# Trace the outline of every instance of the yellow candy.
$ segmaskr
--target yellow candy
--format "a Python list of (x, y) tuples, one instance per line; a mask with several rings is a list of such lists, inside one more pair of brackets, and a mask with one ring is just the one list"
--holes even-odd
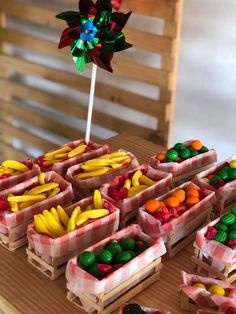
[(206, 286), (202, 283), (194, 283), (196, 284), (192, 285), (192, 287), (204, 289), (206, 290)]
[(85, 218), (96, 219), (101, 218), (108, 215), (109, 214), (109, 210), (105, 209), (93, 209), (95, 210), (86, 211), (82, 213), (78, 216), (76, 220), (76, 225), (77, 223), (77, 221), (83, 219), (81, 218)]
[(203, 178), (203, 181), (208, 184), (209, 184), (210, 180), (207, 178)]
[(210, 293), (218, 295), (223, 296), (225, 295), (225, 291), (224, 288), (219, 285), (215, 284), (211, 286), (210, 287), (208, 290)]
[(232, 160), (230, 163), (230, 168), (236, 168), (236, 160)]

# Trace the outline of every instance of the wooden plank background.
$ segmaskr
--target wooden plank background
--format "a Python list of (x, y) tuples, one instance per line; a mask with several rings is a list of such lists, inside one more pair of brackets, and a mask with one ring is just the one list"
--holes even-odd
[[(61, 32), (66, 26), (64, 22), (56, 19), (55, 15), (60, 12), (70, 10), (77, 10), (77, 0), (57, 0), (53, 1), (41, 0), (1, 0), (0, 5), (0, 146), (0, 159), (13, 158), (22, 158), (27, 155), (36, 156), (40, 153), (68, 140), (84, 137), (87, 113), (88, 96), (90, 84), (90, 68), (82, 75), (78, 74), (75, 70), (69, 49), (59, 50), (57, 47)], [(182, 0), (123, 0), (122, 11), (127, 12), (132, 9), (133, 13), (125, 31), (128, 40), (135, 47), (127, 51), (116, 54), (113, 61), (114, 75), (100, 69), (96, 86), (95, 103), (93, 118), (92, 136), (93, 140), (104, 138), (124, 132), (141, 136), (167, 146), (170, 140), (174, 108), (175, 83), (178, 46), (181, 22)]]

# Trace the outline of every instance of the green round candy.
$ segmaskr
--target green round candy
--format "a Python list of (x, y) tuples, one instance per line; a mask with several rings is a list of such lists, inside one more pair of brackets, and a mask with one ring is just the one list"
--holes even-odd
[(236, 223), (229, 225), (229, 230), (231, 231), (232, 230), (236, 230)]
[(130, 253), (130, 251), (125, 251), (118, 253), (115, 257), (115, 262), (118, 264), (123, 264), (128, 262), (133, 259), (133, 254)]
[(209, 150), (206, 146), (202, 146), (202, 147), (199, 151), (199, 153), (205, 153), (209, 151)]
[(134, 257), (135, 259), (136, 255), (134, 251), (126, 251), (129, 252), (132, 256), (133, 259)]
[(190, 150), (187, 148), (185, 148), (179, 151), (179, 155), (182, 159), (186, 159), (190, 157)]
[(235, 214), (229, 213), (225, 214), (221, 217), (220, 221), (224, 224), (227, 225), (229, 225), (234, 224), (236, 221), (236, 217), (233, 215)]
[(128, 251), (130, 250), (134, 250), (135, 246), (135, 242), (132, 238), (128, 237), (127, 238), (123, 238), (120, 242), (120, 244), (123, 250)]
[(218, 175), (222, 180), (227, 181), (229, 180), (229, 176), (228, 169), (224, 169), (224, 167), (218, 174)]
[(176, 150), (171, 149), (167, 151), (166, 154), (166, 158), (172, 161), (174, 161), (178, 158), (178, 154)]
[(219, 223), (217, 224), (213, 227), (219, 231), (223, 231), (227, 232), (228, 228), (227, 225), (226, 225), (222, 223)]
[(106, 264), (111, 264), (112, 260), (113, 260), (113, 256), (111, 252), (109, 250), (105, 249), (104, 249), (100, 251), (96, 258), (96, 259), (99, 263)]
[(190, 149), (190, 157), (194, 157), (200, 154), (199, 153), (199, 152), (193, 149)]
[(176, 143), (173, 148), (173, 149), (178, 151), (179, 150), (186, 148), (185, 147), (183, 143)]
[(218, 183), (221, 179), (222, 178), (217, 175), (213, 175), (215, 176), (211, 177), (210, 182), (210, 184), (214, 185)]
[(100, 274), (98, 268), (98, 264), (96, 263), (94, 263), (94, 264), (90, 266), (87, 270), (89, 273), (95, 277), (98, 277), (96, 278), (100, 277)]
[(218, 242), (222, 243), (226, 243), (228, 240), (228, 236), (226, 232), (222, 231), (218, 231), (214, 238), (214, 240), (216, 240)]
[(95, 255), (92, 252), (86, 251), (82, 253), (79, 257), (77, 261), (77, 264), (84, 268), (88, 268), (89, 267), (93, 264), (95, 263), (96, 259)]
[(230, 230), (229, 236), (230, 241), (232, 239), (236, 239), (236, 230), (232, 230), (231, 232)]
[(111, 252), (112, 255), (114, 256), (119, 253), (122, 252), (122, 248), (120, 244), (116, 241), (114, 241), (116, 240), (112, 241), (110, 245), (108, 245), (106, 249)]
[(236, 168), (229, 168), (228, 173), (229, 173), (229, 177), (233, 180), (236, 179)]
[(231, 213), (235, 215), (236, 217), (236, 203), (232, 205), (231, 208)]

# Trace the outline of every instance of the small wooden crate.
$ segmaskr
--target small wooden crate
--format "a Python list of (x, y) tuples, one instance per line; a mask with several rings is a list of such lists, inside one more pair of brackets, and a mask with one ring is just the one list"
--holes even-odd
[(96, 298), (96, 300), (91, 298), (88, 294), (80, 294), (76, 295), (69, 290), (67, 294), (67, 299), (71, 302), (78, 308), (84, 309), (81, 301), (94, 308), (96, 314), (107, 314), (111, 313), (116, 309), (122, 304), (126, 302), (132, 298), (137, 294), (153, 283), (158, 279), (160, 275), (160, 271), (162, 267), (161, 258), (158, 258), (149, 265), (144, 268), (139, 272), (131, 277), (127, 280), (112, 290), (106, 293), (99, 294)]
[(189, 244), (194, 241), (196, 234), (197, 230), (201, 227), (202, 227), (210, 221), (211, 214), (212, 210), (211, 206), (208, 210), (203, 212), (198, 216), (189, 222), (181, 228), (181, 234), (179, 231), (173, 232), (169, 235), (170, 238), (166, 244), (166, 246), (169, 258), (171, 258), (175, 256), (175, 255)]
[(194, 250), (194, 256), (192, 256), (192, 261), (196, 264), (197, 270), (198, 274), (199, 273), (203, 270), (204, 270), (211, 274), (215, 276), (219, 279), (227, 282), (232, 283), (236, 280), (236, 263), (225, 263), (221, 261), (221, 264), (224, 265), (224, 269), (221, 271), (209, 264), (202, 254), (201, 250), (197, 247), (196, 242), (194, 245), (195, 249)]
[(61, 264), (61, 258), (60, 260), (54, 257), (51, 258), (51, 264), (50, 264), (45, 261), (40, 257), (36, 255), (32, 247), (29, 246), (26, 250), (26, 251), (28, 258), (28, 262), (34, 267), (47, 277), (52, 280), (54, 280), (61, 276), (61, 275), (65, 273), (67, 261), (68, 260), (67, 258), (65, 264)]
[(18, 248), (22, 247), (23, 246), (28, 242), (26, 233), (27, 227), (27, 226), (32, 221), (27, 221), (27, 222), (11, 228), (6, 226), (6, 225), (0, 223), (0, 230), (2, 228), (8, 232), (4, 233), (0, 231), (0, 246), (1, 245), (6, 248), (10, 251), (14, 251)]
[(218, 314), (223, 313), (218, 311), (218, 308), (201, 308), (196, 304), (182, 291), (181, 290), (180, 297), (180, 310), (193, 313), (200, 313), (197, 311), (201, 310), (201, 311), (205, 310), (206, 311), (210, 311), (210, 313), (216, 313)]

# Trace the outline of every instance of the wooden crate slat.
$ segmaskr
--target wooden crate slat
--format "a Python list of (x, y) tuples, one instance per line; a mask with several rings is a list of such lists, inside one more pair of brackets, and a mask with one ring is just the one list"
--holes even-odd
[[(0, 61), (2, 61), (2, 64), (6, 64), (14, 70), (18, 72), (26, 74), (35, 76), (39, 76), (43, 78), (63, 85), (72, 88), (77, 89), (85, 93), (89, 93), (90, 83), (90, 79), (79, 75), (37, 64), (17, 57), (5, 55), (0, 55)], [(101, 82), (96, 82), (96, 87), (95, 96), (103, 99), (109, 101), (115, 102), (125, 106), (132, 109), (146, 113), (148, 112), (150, 115), (157, 116), (162, 115), (165, 110), (165, 102), (156, 100), (135, 94), (131, 92), (120, 89)]]
[[(49, 93), (44, 91), (43, 92), (20, 83), (2, 79), (0, 77), (0, 90), (8, 90), (11, 94), (22, 98), (27, 99), (41, 103), (53, 108), (61, 111), (65, 113), (85, 120), (87, 117), (87, 108), (81, 105), (81, 106), (76, 102), (63, 98)], [(96, 111), (93, 111), (93, 123), (96, 124), (101, 125), (106, 128), (121, 133), (126, 131), (131, 133), (131, 134), (135, 133), (137, 135), (139, 134), (146, 138), (153, 132), (147, 128), (139, 126), (133, 123), (127, 122), (118, 118)]]

